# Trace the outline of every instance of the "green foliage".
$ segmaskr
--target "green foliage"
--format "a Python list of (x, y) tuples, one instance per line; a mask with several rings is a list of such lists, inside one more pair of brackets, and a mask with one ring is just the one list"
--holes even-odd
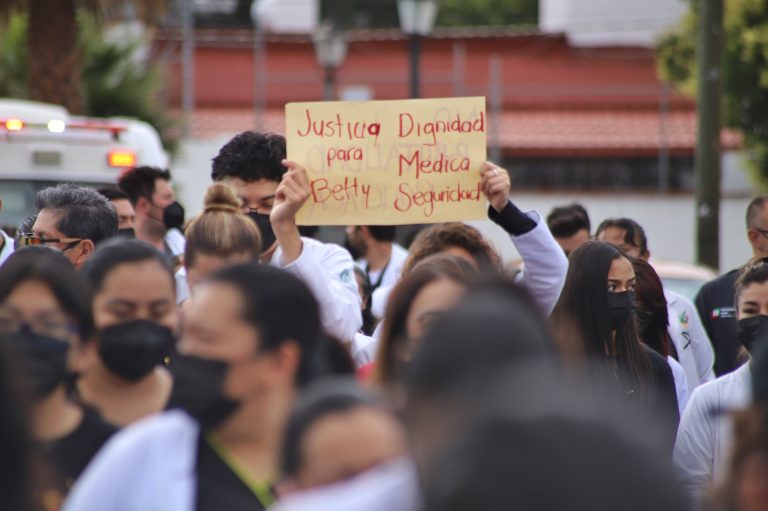
[[(171, 151), (175, 149), (177, 140), (168, 136), (174, 126), (157, 99), (163, 84), (163, 77), (156, 66), (142, 62), (135, 57), (142, 41), (114, 42), (106, 40), (101, 25), (94, 16), (81, 11), (78, 15), (79, 37), (83, 55), (83, 66), (81, 72), (82, 84), (85, 101), (84, 110), (86, 115), (100, 117), (118, 116), (135, 118), (149, 123), (161, 134), (165, 148)], [(0, 97), (11, 97), (23, 99), (27, 97), (26, 78), (26, 50), (27, 16), (18, 13), (10, 15), (0, 27)]]
[[(449, 27), (462, 26), (485, 26), (536, 25), (538, 21), (538, 2), (534, 0), (439, 0), (439, 6), (437, 26)], [(321, 18), (334, 20), (339, 26), (346, 28), (398, 28), (399, 24), (396, 0), (385, 1), (379, 0), (322, 0), (321, 5)]]
[(438, 17), (438, 26), (496, 26), (517, 25), (536, 26), (538, 22), (538, 2), (531, 0), (441, 0)]
[(0, 97), (7, 97), (26, 98), (26, 45), (27, 19), (23, 14), (13, 13), (0, 26)]
[[(725, 40), (722, 71), (723, 83), (724, 125), (741, 130), (751, 163), (760, 184), (768, 187), (768, 3), (764, 0), (726, 0), (725, 5), (724, 34)], [(696, 1), (689, 14), (674, 31), (665, 36), (661, 41), (657, 52), (660, 75), (686, 93), (693, 96), (696, 90), (696, 62), (695, 57), (697, 18)]]

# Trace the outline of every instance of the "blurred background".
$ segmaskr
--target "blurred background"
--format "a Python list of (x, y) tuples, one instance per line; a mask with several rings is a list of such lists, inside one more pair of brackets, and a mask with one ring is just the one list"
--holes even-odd
[[(211, 157), (236, 133), (249, 129), (284, 132), (284, 103), (293, 101), (402, 99), (412, 97), (486, 96), (489, 119), (489, 158), (508, 168), (512, 175), (515, 200), (521, 208), (536, 208), (544, 215), (554, 206), (579, 200), (596, 223), (609, 216), (628, 216), (646, 226), (653, 257), (691, 263), (697, 259), (694, 157), (697, 141), (696, 70), (695, 54), (698, 1), (675, 0), (295, 0), (0, 0), (0, 97), (28, 98), (65, 106), (72, 114), (137, 117), (155, 126), (172, 158), (170, 166), (181, 200), (191, 215), (199, 211), (209, 178)], [(721, 153), (719, 258), (709, 265), (725, 269), (741, 264), (749, 257), (743, 217), (749, 198), (763, 188), (767, 175), (768, 127), (756, 112), (767, 112), (768, 8), (761, 2), (730, 0), (726, 4), (723, 79), (723, 127), (720, 131)], [(489, 224), (478, 223), (508, 259), (517, 257), (509, 241)], [(324, 235), (333, 239), (339, 233), (329, 230)]]

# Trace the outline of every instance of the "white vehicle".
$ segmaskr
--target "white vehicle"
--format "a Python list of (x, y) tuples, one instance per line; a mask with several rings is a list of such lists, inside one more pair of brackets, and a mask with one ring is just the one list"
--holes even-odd
[(169, 159), (161, 144), (160, 138), (155, 129), (145, 122), (122, 118), (104, 119), (72, 116), (64, 107), (43, 103), (13, 99), (0, 99), (0, 199), (4, 203), (0, 214), (0, 226), (16, 226), (35, 212), (34, 201), (38, 190), (59, 183), (68, 182), (97, 187), (115, 184), (120, 173), (135, 166), (149, 165), (167, 169)]

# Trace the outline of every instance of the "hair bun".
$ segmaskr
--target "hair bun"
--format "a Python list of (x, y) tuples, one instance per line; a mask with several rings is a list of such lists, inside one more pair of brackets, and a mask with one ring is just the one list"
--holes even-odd
[(241, 202), (230, 187), (220, 183), (217, 183), (210, 186), (207, 190), (204, 199), (204, 212), (220, 211), (224, 211), (236, 213), (240, 211), (241, 207)]

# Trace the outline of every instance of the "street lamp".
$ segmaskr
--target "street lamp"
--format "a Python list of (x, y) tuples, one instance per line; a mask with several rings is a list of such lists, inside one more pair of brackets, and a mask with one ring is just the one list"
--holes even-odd
[(398, 0), (398, 9), (401, 28), (404, 33), (410, 36), (411, 98), (420, 98), (420, 67), (421, 39), (431, 34), (436, 20), (438, 8), (437, 0)]
[(324, 70), (324, 100), (331, 101), (335, 99), (335, 79), (336, 71), (345, 59), (347, 52), (347, 43), (344, 34), (329, 23), (323, 23), (318, 28), (313, 36), (316, 58), (319, 65)]

